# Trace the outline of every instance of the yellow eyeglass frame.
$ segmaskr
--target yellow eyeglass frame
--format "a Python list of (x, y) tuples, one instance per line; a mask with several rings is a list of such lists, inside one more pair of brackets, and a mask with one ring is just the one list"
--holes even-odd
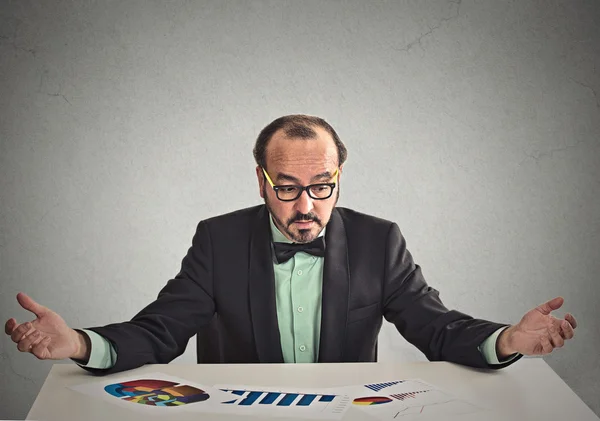
[[(337, 184), (339, 172), (339, 168), (336, 168), (331, 178), (335, 179), (335, 182), (331, 183), (319, 183), (311, 184), (307, 186), (293, 185), (275, 185), (266, 171), (263, 167), (261, 167), (266, 179), (275, 192), (278, 199), (285, 202), (294, 201), (300, 197), (305, 190), (311, 199), (318, 200), (325, 200), (331, 197), (335, 188)], [(281, 199), (279, 195), (279, 190), (287, 187), (294, 187), (299, 189), (298, 195), (292, 199)], [(327, 197), (319, 198), (312, 195), (310, 189), (317, 186), (326, 186), (330, 187), (330, 192)]]

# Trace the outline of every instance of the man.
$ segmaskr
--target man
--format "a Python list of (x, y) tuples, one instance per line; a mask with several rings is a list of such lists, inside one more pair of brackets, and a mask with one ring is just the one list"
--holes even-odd
[(168, 363), (183, 352), (190, 337), (198, 333), (198, 361), (237, 363), (276, 362), (352, 362), (376, 360), (377, 340), (383, 317), (395, 325), (400, 333), (432, 360), (445, 360), (476, 367), (504, 367), (522, 356), (547, 354), (573, 336), (577, 321), (568, 313), (563, 320), (549, 315), (563, 304), (562, 298), (558, 297), (528, 312), (517, 325), (509, 326), (476, 319), (445, 307), (438, 297), (438, 292), (426, 284), (419, 266), (414, 263), (398, 226), (394, 223), (336, 206), (347, 150), (332, 127), (320, 118), (301, 115), (280, 117), (262, 130), (254, 148), (259, 191), (266, 204), (201, 221), (178, 275), (167, 283), (157, 298), (130, 321), (86, 330), (73, 330), (55, 313), (22, 294), (17, 295), (19, 303), (38, 317), (31, 322), (19, 324), (13, 318), (6, 322), (6, 332), (23, 352), (29, 352), (41, 359), (72, 358), (89, 371), (104, 374), (130, 369), (151, 363)]

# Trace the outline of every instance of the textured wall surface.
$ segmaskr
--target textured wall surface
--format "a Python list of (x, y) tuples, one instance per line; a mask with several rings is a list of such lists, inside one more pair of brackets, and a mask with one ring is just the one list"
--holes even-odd
[[(564, 311), (574, 312), (580, 323), (575, 340), (544, 359), (594, 411), (600, 415), (600, 284), (600, 140), (600, 3), (594, 0), (520, 1), (179, 1), (0, 1), (0, 320), (30, 317), (16, 303), (15, 294), (22, 290), (62, 315), (73, 328), (126, 320), (154, 298), (165, 281), (176, 274), (199, 219), (260, 203), (251, 152), (257, 132), (274, 118), (291, 112), (321, 115), (336, 128), (349, 149), (340, 204), (398, 222), (416, 260), (449, 307), (493, 320), (514, 323), (530, 308), (559, 294), (566, 298)], [(25, 418), (52, 364), (18, 352), (7, 336), (1, 336), (0, 353), (0, 418)], [(387, 324), (380, 336), (380, 361), (410, 361), (424, 358)], [(193, 363), (195, 350), (192, 342), (179, 362)]]

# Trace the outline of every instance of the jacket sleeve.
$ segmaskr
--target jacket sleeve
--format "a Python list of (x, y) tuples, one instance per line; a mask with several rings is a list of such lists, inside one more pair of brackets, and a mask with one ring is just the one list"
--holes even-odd
[(506, 364), (489, 365), (478, 348), (486, 338), (505, 325), (474, 318), (457, 311), (447, 309), (439, 298), (439, 292), (427, 284), (418, 265), (414, 263), (411, 255), (406, 246), (406, 242), (397, 225), (393, 223), (388, 233), (385, 258), (384, 297), (383, 307), (385, 319), (394, 324), (402, 336), (421, 351), (430, 361), (447, 361), (479, 368), (502, 368), (514, 362), (519, 358), (510, 360)]
[(116, 352), (116, 361), (113, 367), (106, 369), (83, 368), (95, 374), (110, 374), (139, 367), (145, 364), (159, 364), (168, 363), (183, 353), (190, 338), (202, 327), (209, 323), (215, 312), (215, 305), (213, 297), (213, 262), (211, 240), (208, 227), (205, 222), (200, 222), (195, 233), (191, 246), (183, 260), (179, 274), (168, 282), (158, 295), (157, 299), (142, 310), (128, 322), (118, 323), (100, 327), (88, 328), (110, 341)]

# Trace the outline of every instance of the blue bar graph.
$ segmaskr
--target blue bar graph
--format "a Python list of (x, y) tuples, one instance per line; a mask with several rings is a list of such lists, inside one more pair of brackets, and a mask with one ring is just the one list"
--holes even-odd
[(308, 395), (303, 395), (302, 397), (297, 404), (299, 406), (309, 406), (313, 401), (316, 397), (318, 395), (310, 394), (306, 394)]
[(244, 400), (239, 403), (239, 405), (248, 406), (253, 404), (263, 393), (264, 392), (252, 391), (247, 396)]
[(263, 404), (272, 404), (281, 394), (282, 393), (270, 392), (258, 403)]
[(326, 404), (333, 402), (337, 395), (304, 394), (298, 393), (273, 392), (245, 390), (233, 390), (221, 389), (222, 391), (229, 392), (235, 395), (239, 396), (239, 398), (221, 403), (226, 404), (230, 404), (244, 406), (251, 406), (257, 404), (263, 405), (290, 406), (296, 406), (307, 407), (318, 402)]
[(378, 392), (383, 389), (387, 387), (395, 385), (404, 382), (402, 381), (395, 381), (393, 382), (370, 384), (364, 386), (376, 392)]
[(293, 401), (298, 397), (298, 394), (292, 393), (291, 394), (287, 394), (281, 399), (277, 405), (278, 406), (290, 406)]

